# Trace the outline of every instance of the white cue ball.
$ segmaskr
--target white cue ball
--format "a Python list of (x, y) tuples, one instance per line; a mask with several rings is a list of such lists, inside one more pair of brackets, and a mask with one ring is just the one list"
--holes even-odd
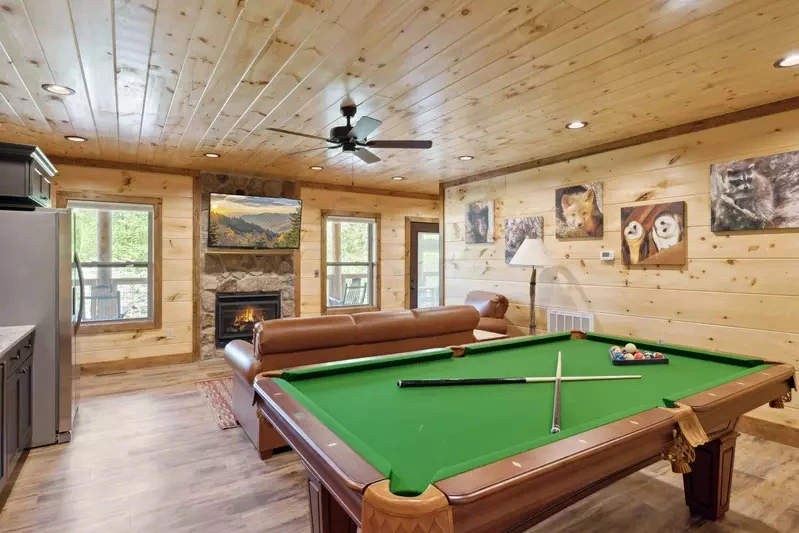
[(627, 343), (624, 347), (625, 351), (628, 352), (633, 353), (637, 351), (637, 350), (636, 346), (632, 343)]

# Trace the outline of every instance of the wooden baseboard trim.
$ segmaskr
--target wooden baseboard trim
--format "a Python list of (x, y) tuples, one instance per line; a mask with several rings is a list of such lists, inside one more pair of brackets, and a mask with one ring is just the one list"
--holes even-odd
[(137, 369), (165, 366), (193, 362), (194, 358), (192, 353), (185, 353), (160, 356), (127, 359), (80, 364), (80, 371), (81, 375), (93, 375), (116, 373)]

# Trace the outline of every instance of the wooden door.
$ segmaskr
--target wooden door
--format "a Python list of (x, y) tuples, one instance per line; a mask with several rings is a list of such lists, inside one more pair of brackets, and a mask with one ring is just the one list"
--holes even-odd
[(441, 283), (440, 262), (439, 223), (411, 221), (409, 238), (410, 250), (410, 267), (408, 285), (410, 298), (409, 305), (411, 309), (418, 308), (435, 307), (440, 305)]

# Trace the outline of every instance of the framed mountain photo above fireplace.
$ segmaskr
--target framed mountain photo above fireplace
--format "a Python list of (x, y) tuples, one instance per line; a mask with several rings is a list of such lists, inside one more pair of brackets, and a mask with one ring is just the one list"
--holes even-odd
[(295, 199), (245, 196), (211, 193), (210, 200), (208, 235), (208, 248), (259, 249), (298, 249), (300, 244), (301, 210), (301, 200)]

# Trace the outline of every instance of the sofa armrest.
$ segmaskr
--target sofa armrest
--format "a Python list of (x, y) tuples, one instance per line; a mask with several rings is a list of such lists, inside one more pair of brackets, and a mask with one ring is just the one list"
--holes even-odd
[(252, 344), (243, 340), (234, 340), (227, 344), (224, 351), (224, 357), (233, 369), (234, 373), (238, 375), (248, 383), (252, 384), (256, 375), (261, 372), (262, 363), (255, 358), (254, 348)]

